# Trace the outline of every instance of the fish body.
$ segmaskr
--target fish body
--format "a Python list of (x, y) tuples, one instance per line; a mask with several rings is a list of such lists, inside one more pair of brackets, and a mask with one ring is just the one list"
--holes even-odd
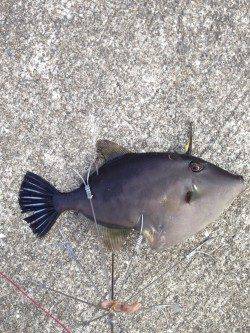
[[(233, 174), (211, 163), (189, 154), (180, 154), (175, 152), (149, 153), (132, 153), (125, 150), (118, 156), (113, 148), (111, 158), (90, 175), (89, 184), (92, 195), (92, 201), (96, 217), (97, 223), (110, 229), (133, 229), (140, 230), (139, 218), (143, 215), (143, 233), (153, 248), (167, 247), (178, 243), (195, 234), (219, 216), (221, 213), (243, 189), (243, 177)], [(19, 202), (24, 212), (40, 206), (29, 206), (39, 202), (43, 210), (30, 216), (26, 219), (36, 234), (42, 236), (47, 233), (59, 215), (66, 210), (73, 210), (82, 212), (86, 216), (93, 221), (93, 214), (84, 183), (77, 189), (67, 193), (61, 193), (45, 181), (43, 189), (43, 178), (29, 172), (22, 183)], [(38, 193), (29, 191), (29, 186), (34, 186)], [(39, 197), (39, 190), (44, 197)], [(47, 222), (43, 221), (47, 216)]]

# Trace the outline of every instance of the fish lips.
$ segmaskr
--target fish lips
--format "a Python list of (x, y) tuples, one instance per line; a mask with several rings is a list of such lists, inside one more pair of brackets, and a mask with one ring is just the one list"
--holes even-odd
[(246, 189), (246, 187), (243, 176), (234, 174), (231, 174), (231, 176), (228, 180), (228, 191), (230, 191), (232, 193), (233, 199), (236, 197)]

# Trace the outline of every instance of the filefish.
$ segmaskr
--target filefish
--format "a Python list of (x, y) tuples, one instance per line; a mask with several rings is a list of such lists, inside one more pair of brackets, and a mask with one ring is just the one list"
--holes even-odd
[[(192, 135), (190, 131), (189, 142), (184, 153), (170, 151), (164, 152), (150, 152), (142, 153), (132, 152), (117, 144), (107, 140), (97, 140), (97, 153), (104, 158), (104, 163), (89, 175), (88, 183), (97, 224), (104, 230), (102, 234), (107, 236), (108, 247), (119, 249), (123, 240), (131, 230), (140, 230), (152, 248), (166, 248), (181, 242), (200, 231), (219, 216), (231, 203), (236, 196), (242, 191), (244, 186), (243, 177), (229, 172), (207, 161), (192, 155)], [(24, 219), (36, 235), (40, 237), (46, 235), (62, 212), (68, 210), (81, 212), (84, 216), (93, 221), (94, 218), (85, 184), (70, 192), (62, 193), (41, 177), (31, 172), (27, 172), (22, 182), (19, 197), (19, 202), (22, 212), (32, 214)], [(143, 226), (138, 222), (143, 215)]]

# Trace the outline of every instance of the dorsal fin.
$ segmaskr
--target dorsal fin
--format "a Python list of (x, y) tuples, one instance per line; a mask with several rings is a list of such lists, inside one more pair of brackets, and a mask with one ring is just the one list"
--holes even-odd
[(184, 150), (185, 148), (185, 153), (189, 155), (193, 154), (192, 153), (193, 137), (193, 125), (191, 121), (189, 124), (189, 140), (187, 144), (185, 145)]
[(107, 161), (117, 157), (126, 154), (131, 152), (126, 148), (118, 144), (108, 140), (98, 140), (96, 144), (97, 153), (100, 155)]

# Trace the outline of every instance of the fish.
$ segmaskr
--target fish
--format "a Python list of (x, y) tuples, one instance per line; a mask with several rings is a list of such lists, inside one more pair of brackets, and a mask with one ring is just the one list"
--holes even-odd
[[(98, 140), (96, 144), (97, 152), (97, 158), (103, 157), (103, 163), (89, 174), (87, 184), (85, 180), (79, 187), (69, 192), (63, 193), (37, 174), (28, 171), (25, 175), (20, 187), (19, 202), (22, 213), (32, 213), (25, 220), (36, 236), (43, 237), (48, 233), (60, 215), (65, 211), (74, 211), (81, 212), (86, 218), (96, 222), (101, 229), (108, 249), (119, 249), (127, 236), (132, 230), (142, 231), (143, 235), (153, 249), (164, 249), (184, 241), (204, 228), (218, 217), (244, 189), (244, 180), (242, 176), (235, 174), (192, 154), (193, 133), (190, 128), (189, 141), (183, 154), (175, 151), (157, 152), (133, 152), (118, 144), (108, 140)], [(143, 227), (140, 218), (143, 217)]]

